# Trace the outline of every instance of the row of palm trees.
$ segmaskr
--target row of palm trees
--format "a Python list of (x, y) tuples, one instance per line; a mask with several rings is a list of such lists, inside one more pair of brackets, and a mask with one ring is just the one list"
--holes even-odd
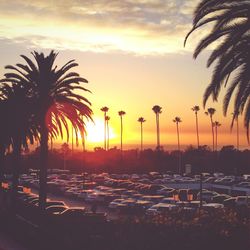
[[(213, 121), (213, 117), (216, 111), (214, 108), (208, 108), (205, 113), (210, 119), (212, 135), (212, 150), (217, 152), (218, 146), (218, 128), (222, 125), (217, 121)], [(99, 109), (104, 112), (104, 149), (107, 150), (109, 149), (109, 123), (110, 118), (107, 114), (109, 108), (105, 106)], [(159, 105), (155, 105), (152, 109), (156, 116), (156, 150), (160, 150), (161, 147), (160, 142), (160, 114), (162, 113), (162, 109)], [(196, 130), (197, 144), (197, 148), (201, 147), (200, 146), (199, 126), (198, 117), (198, 113), (200, 110), (199, 106), (196, 105), (190, 109), (194, 112), (195, 116)], [(176, 124), (177, 136), (177, 149), (179, 152), (181, 147), (180, 144), (180, 136), (179, 125), (182, 121), (180, 117), (176, 116), (172, 121)], [(119, 111), (118, 114), (120, 117), (120, 127), (121, 125), (120, 132), (120, 148), (123, 152), (123, 116), (127, 113), (124, 111)], [(145, 117), (139, 117), (137, 121), (140, 123), (140, 150), (143, 151), (143, 123), (146, 122)], [(237, 121), (237, 149), (239, 149), (239, 137), (238, 118)]]
[[(85, 130), (85, 120), (92, 120), (92, 116), (91, 103), (84, 97), (84, 93), (89, 91), (83, 85), (87, 80), (71, 70), (78, 65), (73, 59), (60, 68), (54, 65), (57, 54), (53, 50), (46, 56), (42, 53), (32, 52), (33, 60), (26, 56), (21, 56), (25, 62), (24, 64), (9, 65), (5, 67), (8, 71), (0, 82), (0, 114), (2, 118), (1, 122), (0, 141), (0, 174), (1, 182), (3, 179), (3, 166), (5, 153), (11, 147), (13, 151), (13, 203), (16, 198), (20, 165), (20, 157), (22, 148), (27, 148), (29, 144), (33, 144), (36, 140), (40, 145), (40, 173), (39, 180), (40, 184), (39, 193), (39, 207), (44, 210), (47, 194), (47, 175), (48, 153), (48, 142), (53, 139), (59, 136), (63, 137), (63, 126), (66, 131), (67, 141), (69, 138), (69, 123), (71, 123), (75, 136), (76, 143), (78, 143), (78, 133), (83, 137)], [(79, 91), (77, 94), (75, 90)]]

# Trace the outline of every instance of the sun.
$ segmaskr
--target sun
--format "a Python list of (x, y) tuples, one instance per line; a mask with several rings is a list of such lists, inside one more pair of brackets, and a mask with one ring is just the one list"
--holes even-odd
[[(102, 119), (98, 118), (94, 119), (94, 122), (87, 122), (86, 125), (86, 141), (92, 143), (99, 143), (104, 141), (104, 122)], [(115, 134), (113, 129), (109, 124), (109, 139), (111, 139), (115, 138)]]

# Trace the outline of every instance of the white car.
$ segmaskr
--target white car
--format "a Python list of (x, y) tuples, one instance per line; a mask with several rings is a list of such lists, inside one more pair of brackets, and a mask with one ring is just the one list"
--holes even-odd
[(125, 200), (123, 199), (117, 199), (113, 200), (113, 201), (109, 203), (108, 207), (111, 209), (116, 209), (118, 205), (119, 204), (123, 201)]
[(250, 196), (237, 196), (236, 199), (236, 205), (239, 206), (250, 206)]
[(210, 203), (202, 205), (204, 209), (205, 208), (218, 209), (224, 208), (224, 205), (219, 203)]
[(179, 207), (173, 204), (157, 203), (159, 204), (154, 205), (148, 209), (146, 210), (146, 214), (149, 215), (158, 215), (168, 211), (170, 211), (178, 208)]

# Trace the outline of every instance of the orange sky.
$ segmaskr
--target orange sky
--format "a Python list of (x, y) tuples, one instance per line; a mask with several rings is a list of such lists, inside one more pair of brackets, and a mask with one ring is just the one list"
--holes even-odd
[[(72, 58), (79, 62), (79, 67), (75, 70), (89, 81), (88, 87), (93, 93), (86, 96), (93, 103), (94, 119), (99, 126), (88, 128), (92, 131), (87, 139), (87, 148), (91, 149), (95, 146), (103, 146), (103, 130), (102, 125), (103, 113), (99, 109), (104, 106), (109, 106), (110, 125), (113, 135), (111, 146), (119, 146), (120, 122), (118, 111), (123, 109), (126, 113), (124, 120), (124, 147), (139, 147), (140, 139), (140, 128), (137, 120), (141, 115), (147, 120), (144, 124), (144, 143), (148, 145), (155, 145), (156, 139), (155, 117), (151, 107), (157, 104), (161, 106), (163, 111), (160, 117), (161, 143), (165, 148), (176, 146), (176, 127), (172, 121), (175, 116), (180, 116), (183, 121), (180, 125), (180, 137), (182, 145), (196, 144), (195, 125), (195, 117), (190, 108), (195, 105), (199, 105), (201, 109), (199, 113), (201, 144), (212, 144), (209, 119), (204, 113), (202, 106), (202, 97), (211, 75), (212, 69), (206, 69), (206, 60), (209, 54), (209, 50), (202, 54), (196, 62), (192, 58), (192, 52), (198, 40), (205, 31), (195, 34), (190, 40), (187, 47), (183, 49), (183, 39), (191, 26), (193, 9), (198, 1), (171, 0), (167, 1), (149, 0), (133, 0), (115, 1), (109, 0), (87, 1), (70, 1), (14, 0), (10, 2), (0, 1), (0, 51), (1, 55), (0, 68), (0, 77), (4, 74), (3, 66), (23, 61), (18, 55), (23, 54), (29, 55), (32, 50), (48, 52), (51, 48), (60, 52), (57, 63), (61, 65)], [(207, 107), (215, 107), (217, 111), (213, 118), (223, 124), (220, 128), (218, 141), (221, 146), (227, 144), (235, 144), (235, 133), (230, 133), (230, 112), (227, 118), (223, 117), (221, 103), (223, 92), (219, 103), (208, 102)], [(247, 147), (247, 142), (241, 119), (240, 126), (241, 135), (240, 142), (242, 147)]]

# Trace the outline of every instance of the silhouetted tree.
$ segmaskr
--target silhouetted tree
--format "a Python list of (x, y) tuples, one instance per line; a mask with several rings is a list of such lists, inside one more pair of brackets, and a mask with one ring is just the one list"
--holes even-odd
[(105, 118), (107, 129), (107, 145), (106, 143), (107, 148), (105, 149), (109, 150), (109, 141), (110, 137), (109, 130), (109, 122), (110, 118), (111, 117), (107, 116)]
[(197, 142), (197, 146), (199, 149), (199, 134), (198, 119), (198, 113), (200, 109), (199, 106), (194, 106), (192, 109), (192, 111), (194, 111), (196, 119), (196, 128)]
[[(216, 102), (222, 86), (228, 86), (227, 91), (225, 97), (224, 96), (223, 108), (224, 115), (226, 115), (230, 101), (235, 92), (234, 111), (233, 120), (237, 118), (238, 114), (244, 114), (244, 124), (247, 130), (247, 137), (249, 141), (250, 106), (250, 51), (250, 35), (249, 37), (250, 27), (249, 23), (250, 21), (250, 2), (248, 1), (230, 0), (232, 1), (224, 0), (202, 0), (198, 5), (194, 13), (193, 27), (186, 37), (184, 44), (191, 33), (207, 24), (213, 24), (213, 28), (209, 34), (199, 42), (194, 53), (194, 59), (206, 48), (213, 43), (219, 40), (216, 47), (210, 56), (207, 63), (207, 67), (216, 62), (211, 81), (205, 92), (203, 100), (204, 107), (210, 95)], [(233, 75), (235, 77), (229, 77)]]
[(104, 149), (107, 150), (107, 141), (106, 136), (107, 126), (106, 115), (109, 109), (109, 108), (105, 106), (106, 107), (102, 107), (101, 110), (102, 111), (104, 112)]
[(179, 123), (183, 122), (182, 121), (180, 117), (175, 117), (173, 120), (174, 123), (176, 123), (177, 133), (178, 150), (179, 154), (179, 161), (178, 168), (180, 174), (181, 172), (181, 159), (180, 144), (179, 129)]
[[(76, 143), (78, 143), (78, 133), (82, 134), (85, 128), (85, 124), (81, 117), (91, 119), (92, 111), (89, 106), (92, 104), (82, 95), (82, 93), (89, 90), (80, 85), (83, 83), (87, 83), (87, 80), (83, 78), (77, 73), (68, 71), (79, 65), (72, 60), (68, 62), (60, 69), (53, 65), (57, 55), (53, 50), (47, 57), (42, 53), (38, 53), (34, 51), (32, 54), (35, 60), (35, 62), (23, 55), (21, 57), (25, 60), (26, 64), (17, 64), (16, 67), (11, 66), (7, 66), (7, 68), (13, 70), (14, 73), (5, 74), (5, 78), (4, 81), (12, 83), (21, 83), (30, 87), (29, 93), (34, 103), (33, 107), (35, 107), (34, 118), (39, 127), (41, 145), (40, 174), (39, 203), (40, 208), (44, 210), (47, 194), (47, 183), (48, 145), (49, 133), (63, 137), (62, 125), (65, 127), (67, 138), (67, 142), (69, 137), (68, 125), (68, 121), (70, 121), (75, 131), (76, 137)], [(75, 90), (80, 91), (75, 94)]]
[(141, 136), (141, 153), (143, 150), (143, 123), (147, 121), (142, 117), (139, 117), (137, 121), (140, 123), (140, 130), (141, 134), (140, 132)]
[(152, 110), (153, 110), (156, 116), (156, 120), (157, 134), (157, 145), (156, 149), (159, 150), (160, 150), (160, 134), (159, 119), (159, 114), (163, 113), (162, 112), (162, 107), (158, 106), (160, 105), (156, 105), (154, 106), (153, 106)]
[(124, 111), (119, 111), (118, 114), (120, 116), (121, 128), (121, 143), (120, 141), (121, 153), (123, 150), (123, 116), (127, 113)]
[[(28, 143), (33, 144), (34, 138), (38, 138), (38, 131), (33, 119), (32, 120), (33, 115), (32, 111), (33, 104), (32, 99), (29, 95), (29, 89), (27, 85), (14, 83), (12, 85), (8, 84), (2, 84), (0, 90), (2, 98), (1, 103), (1, 108), (4, 108), (1, 110), (3, 117), (3, 121), (2, 123), (6, 130), (0, 132), (6, 134), (1, 136), (3, 143), (2, 147), (10, 146), (11, 144), (13, 150), (12, 155), (13, 155), (12, 172), (13, 170), (12, 193), (12, 197), (13, 207), (15, 210), (15, 204), (18, 188), (18, 182), (20, 170), (20, 160), (22, 148), (28, 148)], [(7, 73), (6, 72), (5, 77), (7, 77), (11, 74)], [(2, 153), (4, 153), (5, 149), (3, 149)]]
[(213, 147), (212, 148), (214, 152), (215, 141), (213, 140), (215, 139), (214, 137), (214, 133), (213, 118), (214, 113), (215, 115), (216, 110), (213, 108), (208, 108), (206, 112), (204, 113), (210, 117), (211, 128), (212, 132), (212, 140), (213, 144), (212, 145)]
[(236, 124), (236, 146), (238, 151), (239, 149), (239, 118), (238, 120), (239, 116), (239, 112), (235, 113), (232, 113), (232, 115), (236, 118), (234, 119), (233, 120), (231, 124), (231, 130), (232, 130), (234, 123), (235, 120)]
[(213, 124), (213, 125), (215, 128), (215, 151), (217, 151), (218, 139), (218, 127), (222, 126), (221, 125), (218, 121), (215, 121)]

